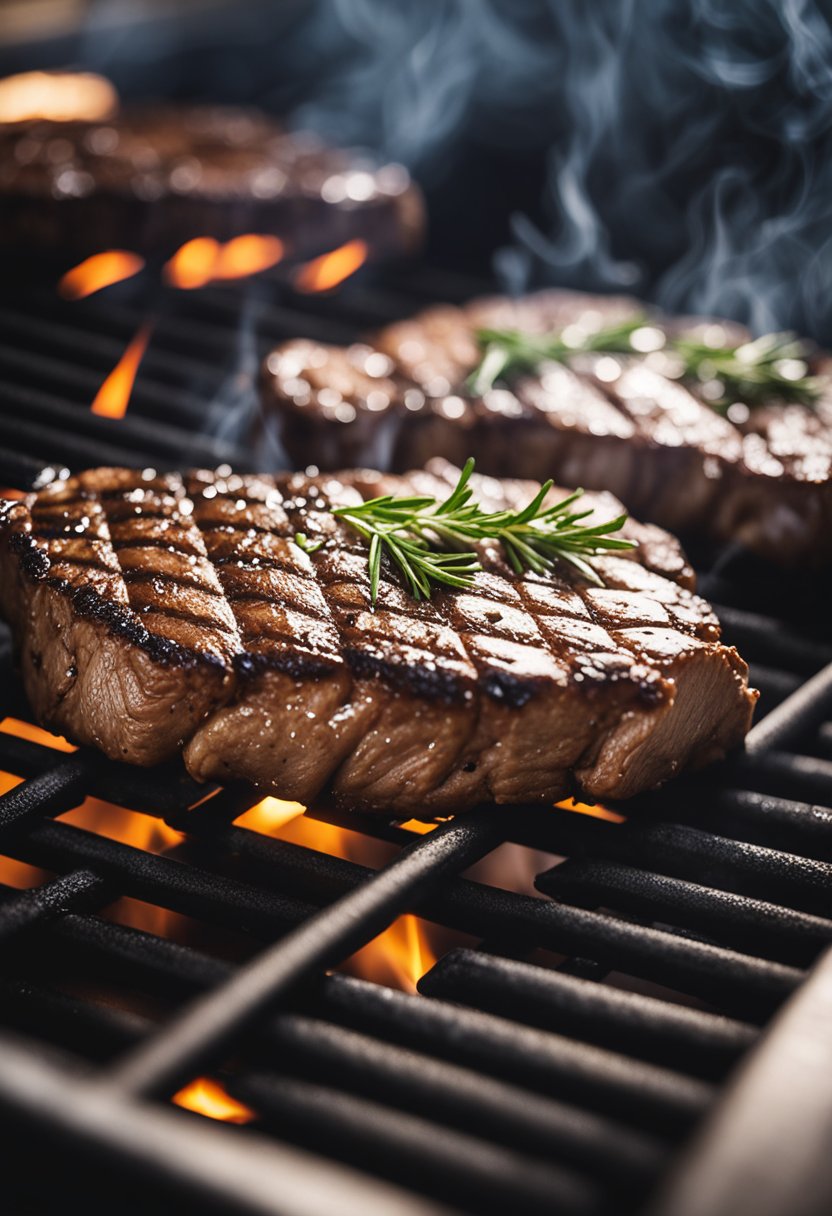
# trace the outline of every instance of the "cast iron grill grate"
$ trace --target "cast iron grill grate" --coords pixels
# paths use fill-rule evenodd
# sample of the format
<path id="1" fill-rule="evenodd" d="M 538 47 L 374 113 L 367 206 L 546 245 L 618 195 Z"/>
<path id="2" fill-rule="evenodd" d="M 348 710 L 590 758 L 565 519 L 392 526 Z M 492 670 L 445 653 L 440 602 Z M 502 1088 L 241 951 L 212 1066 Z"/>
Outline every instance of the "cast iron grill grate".
<path id="1" fill-rule="evenodd" d="M 768 573 L 736 556 L 706 575 L 727 633 L 750 657 L 766 710 L 743 756 L 640 801 L 621 824 L 559 809 L 474 812 L 422 835 L 383 817 L 339 816 L 323 807 L 307 813 L 382 842 L 391 858 L 375 870 L 238 824 L 259 796 L 241 788 L 205 791 L 176 768 L 144 771 L 0 732 L 0 769 L 24 780 L 0 798 L 0 854 L 46 872 L 37 886 L 0 890 L 0 1111 L 8 1152 L 46 1144 L 50 1167 L 10 1181 L 12 1211 L 41 1213 L 82 1185 L 91 1212 L 119 1203 L 122 1211 L 345 1212 L 644 1212 L 680 1156 L 689 1163 L 655 1211 L 689 1213 L 796 1212 L 831 1180 L 795 1044 L 811 1047 L 814 1070 L 832 1065 L 832 1034 L 822 1016 L 830 966 L 821 960 L 832 941 L 832 648 L 812 624 L 818 606 L 756 591 Z M 220 415 L 235 376 L 242 393 L 262 350 L 241 348 L 236 324 L 242 303 L 263 342 L 298 333 L 339 340 L 434 298 L 469 292 L 419 271 L 384 284 L 356 283 L 337 298 L 303 300 L 284 286 L 216 290 L 159 301 L 156 333 L 126 418 L 115 423 L 88 415 L 90 396 L 144 317 L 136 302 L 59 305 L 44 288 L 2 307 L 14 334 L 0 346 L 0 416 L 6 437 L 0 480 L 23 489 L 37 483 L 45 466 L 127 463 L 248 463 L 252 455 Z M 333 970 L 406 912 L 460 935 L 409 995 Z M 63 818 L 89 796 L 165 821 L 183 837 L 161 854 L 110 839 Z M 205 1073 L 257 1116 L 245 1127 L 215 1124 L 170 1106 L 170 1095 Z M 536 874 L 537 898 L 467 875 L 469 868 L 508 842 L 524 847 Z M 188 943 L 108 919 L 105 912 L 123 895 L 189 919 Z M 796 1172 L 782 1158 L 748 1176 L 743 1154 L 759 1152 L 772 1128 L 784 1139 L 819 1148 Z M 27 718 L 5 639 L 1 643 L 3 718 Z M 707 1133 L 729 1111 L 736 1152 L 717 1168 Z M 768 1107 L 766 1129 L 749 1127 L 749 1103 Z M 746 1086 L 725 1086 L 744 1063 Z M 708 1209 L 694 1206 L 708 1178 Z"/>

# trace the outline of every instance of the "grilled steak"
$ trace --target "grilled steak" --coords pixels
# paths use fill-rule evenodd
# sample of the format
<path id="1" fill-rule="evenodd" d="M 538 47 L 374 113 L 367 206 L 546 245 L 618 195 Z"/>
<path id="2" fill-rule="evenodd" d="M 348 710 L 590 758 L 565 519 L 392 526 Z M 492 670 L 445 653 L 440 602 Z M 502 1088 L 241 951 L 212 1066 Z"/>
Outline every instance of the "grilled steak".
<path id="1" fill-rule="evenodd" d="M 832 556 L 832 392 L 812 407 L 776 403 L 749 411 L 733 410 L 731 422 L 661 371 L 663 356 L 630 357 L 584 356 L 571 368 L 553 362 L 511 384 L 475 398 L 465 389 L 465 379 L 480 359 L 474 332 L 478 327 L 510 328 L 543 334 L 575 322 L 587 327 L 614 323 L 643 310 L 635 300 L 551 291 L 518 300 L 486 299 L 461 308 L 442 306 L 388 327 L 365 344 L 343 349 L 301 341 L 286 342 L 269 355 L 264 370 L 263 405 L 295 467 L 336 468 L 366 462 L 395 470 L 412 467 L 439 453 L 459 463 L 472 454 L 481 469 L 496 476 L 552 477 L 562 485 L 610 489 L 634 514 L 671 529 L 706 534 L 722 542 L 735 541 L 780 562 L 828 561 Z M 739 327 L 720 321 L 721 341 L 740 342 L 746 337 Z M 694 332 L 698 323 L 680 320 L 675 327 Z"/>
<path id="2" fill-rule="evenodd" d="M 308 802 L 323 794 L 352 807 L 430 817 L 483 802 L 551 801 L 577 790 L 592 798 L 626 797 L 720 756 L 743 740 L 757 695 L 747 688 L 747 667 L 734 650 L 719 643 L 719 626 L 707 604 L 691 592 L 692 575 L 674 539 L 655 528 L 626 524 L 636 549 L 597 561 L 605 586 L 593 587 L 568 566 L 558 575 L 517 577 L 489 545 L 480 550 L 484 569 L 471 589 L 437 591 L 431 601 L 417 603 L 405 592 L 393 568 L 384 569 L 377 610 L 370 610 L 366 547 L 327 508 L 384 492 L 446 494 L 459 472 L 440 460 L 425 471 L 398 478 L 365 471 L 313 478 L 298 474 L 275 479 L 198 472 L 186 477 L 106 468 L 81 474 L 4 507 L 0 529 L 0 601 L 14 631 L 28 695 L 40 721 L 115 758 L 149 765 L 183 752 L 187 768 L 200 780 L 244 779 L 286 798 Z M 495 509 L 528 501 L 533 485 L 479 478 L 476 495 Z M 600 522 L 619 510 L 610 495 L 586 495 Z M 311 557 L 291 539 L 299 528 L 327 543 Z"/>
<path id="3" fill-rule="evenodd" d="M 402 253 L 418 243 L 423 225 L 421 197 L 400 165 L 375 166 L 349 153 L 329 148 L 310 136 L 289 135 L 264 115 L 248 111 L 210 107 L 126 109 L 108 122 L 38 120 L 0 125 L 0 243 L 90 254 L 113 246 L 164 255 L 192 238 L 205 235 L 224 240 L 246 232 L 273 234 L 287 241 L 294 256 L 309 256 L 358 237 L 370 240 L 375 253 Z"/>

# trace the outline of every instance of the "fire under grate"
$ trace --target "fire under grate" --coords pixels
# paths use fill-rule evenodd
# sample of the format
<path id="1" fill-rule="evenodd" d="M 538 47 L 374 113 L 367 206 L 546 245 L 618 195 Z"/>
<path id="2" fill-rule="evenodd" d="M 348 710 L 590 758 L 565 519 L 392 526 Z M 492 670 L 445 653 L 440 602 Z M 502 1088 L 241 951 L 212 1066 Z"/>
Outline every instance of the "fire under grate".
<path id="1" fill-rule="evenodd" d="M 376 867 L 305 844 L 245 824 L 259 797 L 248 789 L 206 790 L 175 768 L 138 771 L 84 751 L 67 752 L 30 729 L 3 634 L 0 770 L 23 780 L 0 797 L 0 855 L 27 868 L 27 884 L 0 887 L 0 1112 L 8 1155 L 12 1213 L 41 1213 L 82 1192 L 87 1209 L 132 1212 L 338 1213 L 538 1212 L 730 1216 L 824 1212 L 832 1190 L 826 1140 L 832 1104 L 823 1076 L 832 1075 L 832 652 L 806 594 L 734 554 L 704 576 L 728 637 L 750 658 L 763 712 L 742 756 L 599 818 L 568 807 L 477 811 L 424 832 L 388 819 L 311 810 L 303 819 L 362 837 L 386 859 Z M 251 463 L 240 429 L 222 425 L 234 385 L 244 401 L 265 343 L 291 335 L 346 339 L 434 298 L 460 298 L 471 290 L 419 270 L 351 284 L 338 297 L 302 298 L 277 280 L 158 299 L 155 331 L 126 418 L 117 422 L 88 414 L 91 397 L 146 315 L 130 294 L 66 306 L 41 287 L 2 311 L 17 327 L 0 348 L 0 415 L 6 436 L 0 480 L 18 489 L 37 484 L 44 468 L 118 463 Z M 406 915 L 447 935 L 411 993 L 347 974 L 340 965 Z M 70 820 L 87 797 L 127 809 L 168 843 L 162 848 L 139 847 Z M 521 848 L 537 891 L 509 890 L 469 869 L 509 843 Z M 215 1095 L 222 1124 L 170 1104 L 197 1082 Z M 142 904 L 145 928 L 109 914 L 121 896 Z M 153 911 L 183 918 L 179 934 L 149 928 Z M 241 310 L 252 319 L 253 347 L 236 329 Z M 43 1151 L 37 1171 L 23 1166 L 33 1142 Z M 196 388 L 188 358 L 203 369 Z"/>

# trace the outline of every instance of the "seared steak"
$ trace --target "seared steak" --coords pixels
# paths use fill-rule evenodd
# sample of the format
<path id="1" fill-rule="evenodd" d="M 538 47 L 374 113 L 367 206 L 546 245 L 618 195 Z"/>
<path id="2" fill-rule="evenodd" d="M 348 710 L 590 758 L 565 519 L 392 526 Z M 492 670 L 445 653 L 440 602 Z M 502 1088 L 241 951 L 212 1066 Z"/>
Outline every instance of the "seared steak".
<path id="1" fill-rule="evenodd" d="M 686 530 L 741 544 L 780 562 L 827 562 L 832 556 L 832 391 L 812 407 L 779 403 L 722 417 L 682 385 L 662 373 L 662 355 L 640 358 L 585 355 L 570 368 L 554 362 L 478 398 L 467 391 L 464 381 L 480 358 L 474 332 L 478 327 L 507 328 L 543 334 L 576 322 L 583 326 L 616 323 L 644 309 L 636 300 L 551 291 L 514 301 L 499 299 L 477 300 L 463 308 L 440 306 L 379 332 L 368 344 L 342 349 L 301 341 L 286 342 L 269 355 L 264 369 L 263 398 L 267 418 L 274 419 L 285 450 L 295 467 L 336 468 L 366 462 L 395 470 L 413 467 L 438 454 L 459 463 L 472 454 L 481 469 L 496 476 L 520 476 L 612 491 L 634 514 L 674 530 Z M 739 326 L 718 322 L 722 341 L 741 342 L 746 336 Z M 671 324 L 688 332 L 704 325 L 690 320 Z"/>
<path id="2" fill-rule="evenodd" d="M 0 125 L 0 243 L 86 254 L 116 246 L 164 256 L 194 237 L 209 236 L 223 240 L 245 233 L 275 234 L 287 242 L 294 257 L 316 254 L 355 238 L 368 239 L 375 253 L 403 253 L 419 242 L 424 222 L 421 197 L 402 167 L 372 165 L 350 153 L 326 147 L 312 136 L 290 135 L 266 116 L 250 111 L 209 107 L 160 107 L 125 111 L 104 122 L 38 120 Z"/>
<path id="3" fill-rule="evenodd" d="M 516 577 L 490 545 L 480 549 L 484 567 L 471 589 L 437 591 L 430 602 L 414 602 L 392 568 L 384 568 L 377 609 L 370 608 L 365 542 L 330 514 L 329 507 L 389 492 L 446 494 L 459 472 L 440 460 L 428 470 L 398 478 L 367 471 L 312 478 L 301 474 L 272 479 L 198 472 L 186 477 L 106 468 L 83 473 L 4 507 L 0 532 L 0 603 L 14 630 L 28 696 L 41 722 L 116 758 L 149 765 L 183 752 L 187 768 L 200 780 L 244 779 L 285 798 L 309 802 L 322 794 L 353 807 L 425 817 L 458 811 L 481 802 L 551 801 L 579 791 L 589 798 L 624 798 L 720 756 L 744 738 L 755 700 L 742 659 L 719 641 L 719 626 L 707 604 L 691 592 L 692 574 L 673 537 L 629 520 L 624 532 L 637 543 L 632 552 L 596 561 L 605 586 L 591 587 L 569 566 L 554 575 Z M 495 509 L 528 501 L 534 485 L 477 478 L 476 495 Z M 601 523 L 620 508 L 610 495 L 585 496 Z M 292 539 L 298 529 L 327 543 L 309 556 Z"/>

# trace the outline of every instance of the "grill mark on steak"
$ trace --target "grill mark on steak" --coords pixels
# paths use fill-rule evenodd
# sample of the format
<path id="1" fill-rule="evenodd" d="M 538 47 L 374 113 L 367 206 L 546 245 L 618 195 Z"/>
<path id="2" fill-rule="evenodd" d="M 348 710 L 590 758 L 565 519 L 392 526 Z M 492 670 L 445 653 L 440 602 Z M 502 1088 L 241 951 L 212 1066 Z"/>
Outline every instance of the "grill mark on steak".
<path id="1" fill-rule="evenodd" d="M 102 573 L 113 574 L 114 570 L 104 562 L 93 558 L 63 554 L 54 558 L 52 564 L 57 566 L 64 565 L 72 566 L 84 569 L 96 570 Z M 32 533 L 36 538 L 43 539 L 42 534 L 38 533 Z"/>
<path id="2" fill-rule="evenodd" d="M 110 525 L 126 524 L 135 519 L 152 520 L 166 520 L 170 517 L 163 507 L 151 509 L 135 504 L 122 511 L 107 511 L 107 518 Z"/>
<path id="3" fill-rule="evenodd" d="M 370 473 L 275 479 L 172 475 L 142 492 L 134 528 L 145 537 L 173 521 L 195 555 L 111 547 L 107 514 L 121 510 L 114 486 L 138 488 L 135 474 L 98 469 L 0 513 L 0 600 L 14 625 L 30 697 L 41 720 L 114 756 L 148 764 L 184 751 L 189 770 L 201 779 L 242 778 L 306 803 L 327 787 L 336 799 L 389 813 L 443 814 L 484 801 L 557 800 L 578 784 L 592 797 L 624 796 L 663 779 L 688 758 L 697 764 L 721 754 L 743 735 L 753 703 L 738 656 L 720 645 L 706 607 L 687 590 L 684 561 L 677 561 L 678 582 L 657 576 L 630 557 L 604 558 L 609 587 L 595 590 L 566 567 L 546 578 L 513 576 L 499 551 L 481 546 L 482 572 L 469 590 L 439 590 L 427 603 L 412 600 L 385 559 L 376 611 L 370 611 L 366 545 L 329 508 L 378 492 L 380 478 Z M 49 573 L 60 568 L 59 542 L 31 535 L 31 506 L 55 506 L 81 486 L 100 539 L 74 537 L 71 545 L 96 544 L 115 564 L 80 587 Z M 425 473 L 384 480 L 386 492 L 438 492 L 456 474 L 441 462 Z M 527 496 L 528 485 L 477 480 L 476 493 L 498 506 Z M 235 527 L 233 542 L 244 561 L 270 553 L 281 557 L 271 570 L 230 562 L 229 535 L 215 527 L 222 513 Z M 312 557 L 291 542 L 297 527 L 328 543 Z M 610 501 L 598 495 L 587 502 L 606 513 Z M 191 570 L 204 586 L 181 585 Z"/>
<path id="4" fill-rule="evenodd" d="M 138 538 L 130 537 L 122 539 L 111 537 L 110 544 L 116 553 L 125 550 L 161 550 L 187 557 L 196 557 L 201 556 L 198 548 L 180 544 L 175 544 L 165 537 L 153 538 Z"/>
<path id="5" fill-rule="evenodd" d="M 147 584 L 160 583 L 178 587 L 188 587 L 216 598 L 223 598 L 223 591 L 195 578 L 191 578 L 186 575 L 175 575 L 167 572 L 154 569 L 121 569 L 121 576 L 125 584 Z"/>
<path id="6" fill-rule="evenodd" d="M 192 610 L 184 610 L 169 606 L 158 605 L 151 600 L 143 604 L 139 602 L 131 602 L 131 607 L 140 617 L 151 616 L 158 616 L 180 621 L 199 626 L 206 630 L 222 634 L 231 639 L 235 639 L 235 631 L 232 627 L 219 622 L 213 617 L 203 615 Z"/>

